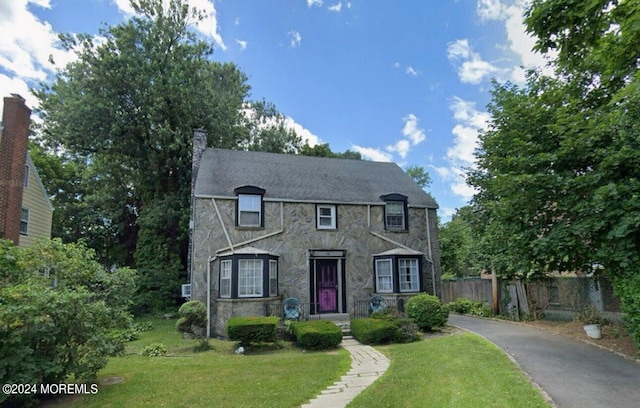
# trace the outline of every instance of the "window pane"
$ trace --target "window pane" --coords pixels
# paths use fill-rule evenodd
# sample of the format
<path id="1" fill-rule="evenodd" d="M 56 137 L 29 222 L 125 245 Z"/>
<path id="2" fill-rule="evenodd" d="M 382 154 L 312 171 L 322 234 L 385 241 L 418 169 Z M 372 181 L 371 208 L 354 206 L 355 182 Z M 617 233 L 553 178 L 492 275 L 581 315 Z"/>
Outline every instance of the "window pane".
<path id="1" fill-rule="evenodd" d="M 261 201 L 262 197 L 258 195 L 251 195 L 241 194 L 238 196 L 239 204 L 238 202 L 239 214 L 238 225 L 243 226 L 261 226 Z"/>
<path id="2" fill-rule="evenodd" d="M 418 259 L 399 259 L 399 268 L 400 290 L 402 292 L 411 292 L 419 290 L 418 271 Z"/>
<path id="3" fill-rule="evenodd" d="M 263 268 L 262 260 L 238 260 L 238 297 L 253 297 L 262 296 L 263 280 L 262 274 Z"/>
<path id="4" fill-rule="evenodd" d="M 29 213 L 29 209 L 22 208 L 21 210 L 20 225 L 20 233 L 23 234 L 27 234 L 28 232 Z"/>
<path id="5" fill-rule="evenodd" d="M 377 292 L 392 292 L 393 290 L 392 270 L 390 258 L 384 260 L 376 260 L 376 284 Z"/>
<path id="6" fill-rule="evenodd" d="M 335 219 L 335 206 L 330 206 L 324 205 L 326 206 L 318 206 L 317 213 L 317 220 L 318 228 L 335 228 L 336 224 Z"/>
<path id="7" fill-rule="evenodd" d="M 404 204 L 400 202 L 386 202 L 386 227 L 389 229 L 404 229 Z"/>
<path id="8" fill-rule="evenodd" d="M 278 294 L 277 281 L 277 261 L 273 260 L 269 260 L 269 296 L 277 296 Z"/>
<path id="9" fill-rule="evenodd" d="M 227 297 L 227 298 L 231 296 L 231 260 L 226 260 L 221 262 L 220 279 L 220 296 L 223 297 Z"/>

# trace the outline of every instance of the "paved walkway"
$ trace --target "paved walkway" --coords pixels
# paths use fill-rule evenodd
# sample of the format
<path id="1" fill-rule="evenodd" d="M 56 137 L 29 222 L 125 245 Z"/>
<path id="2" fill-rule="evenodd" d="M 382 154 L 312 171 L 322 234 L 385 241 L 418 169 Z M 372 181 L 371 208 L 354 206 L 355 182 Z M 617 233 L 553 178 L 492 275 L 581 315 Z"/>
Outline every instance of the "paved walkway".
<path id="1" fill-rule="evenodd" d="M 384 373 L 388 369 L 390 362 L 386 357 L 370 346 L 361 344 L 357 340 L 350 338 L 344 338 L 341 345 L 350 352 L 352 360 L 351 369 L 338 381 L 324 390 L 307 404 L 302 405 L 302 408 L 343 408 L 358 395 L 363 390 L 370 385 Z"/>
<path id="2" fill-rule="evenodd" d="M 524 372 L 549 395 L 553 402 L 551 405 L 566 408 L 640 408 L 640 364 L 604 349 L 563 336 L 522 325 L 490 319 L 482 319 L 451 314 L 448 323 L 457 327 L 477 333 L 497 345 L 516 361 Z"/>

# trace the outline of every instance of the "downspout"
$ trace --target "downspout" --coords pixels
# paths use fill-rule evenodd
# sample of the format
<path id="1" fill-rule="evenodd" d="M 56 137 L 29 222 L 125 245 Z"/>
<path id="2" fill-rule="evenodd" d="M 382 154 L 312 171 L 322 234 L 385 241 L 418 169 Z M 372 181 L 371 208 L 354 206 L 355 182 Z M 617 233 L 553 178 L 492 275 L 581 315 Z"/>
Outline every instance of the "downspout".
<path id="1" fill-rule="evenodd" d="M 210 286 L 211 266 L 211 262 L 217 258 L 210 256 L 207 263 L 207 338 L 211 337 L 210 336 L 210 331 L 211 309 L 211 291 Z"/>
<path id="2" fill-rule="evenodd" d="M 432 285 L 433 295 L 437 296 L 436 292 L 435 269 L 434 262 L 432 254 L 432 246 L 430 230 L 430 222 L 428 213 L 429 209 L 425 207 L 426 220 L 427 232 L 428 248 L 429 260 L 431 264 Z"/>

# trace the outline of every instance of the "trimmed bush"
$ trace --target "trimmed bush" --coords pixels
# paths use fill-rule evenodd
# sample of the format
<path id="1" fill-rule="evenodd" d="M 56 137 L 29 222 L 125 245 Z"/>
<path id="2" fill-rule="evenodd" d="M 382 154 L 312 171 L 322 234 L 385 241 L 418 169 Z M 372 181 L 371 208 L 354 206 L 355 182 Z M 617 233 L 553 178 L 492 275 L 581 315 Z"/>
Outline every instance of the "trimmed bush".
<path id="1" fill-rule="evenodd" d="M 430 330 L 441 327 L 446 323 L 449 311 L 447 307 L 443 307 L 438 297 L 426 294 L 422 294 L 410 298 L 407 303 L 405 309 L 407 314 L 416 324 L 421 330 Z"/>
<path id="2" fill-rule="evenodd" d="M 314 321 L 292 322 L 292 331 L 296 339 L 296 344 L 303 349 L 314 350 L 321 350 L 335 348 L 342 342 L 342 330 L 337 325 L 330 321 L 326 320 L 318 320 Z"/>
<path id="3" fill-rule="evenodd" d="M 277 329 L 278 317 L 238 317 L 230 318 L 227 323 L 227 335 L 230 340 L 239 341 L 241 345 L 248 345 L 252 343 L 267 342 L 275 342 L 277 338 Z"/>
<path id="4" fill-rule="evenodd" d="M 407 343 L 420 339 L 419 327 L 414 323 L 412 319 L 408 318 L 405 314 L 394 308 L 389 308 L 382 312 L 376 312 L 372 313 L 371 318 L 385 320 L 389 321 L 395 325 L 397 329 L 395 336 L 392 342 L 397 343 Z"/>
<path id="5" fill-rule="evenodd" d="M 363 319 L 356 319 L 351 321 L 351 332 L 354 338 L 364 344 L 383 344 L 393 342 L 398 336 L 398 328 L 392 321 L 372 318 L 367 318 Z"/>

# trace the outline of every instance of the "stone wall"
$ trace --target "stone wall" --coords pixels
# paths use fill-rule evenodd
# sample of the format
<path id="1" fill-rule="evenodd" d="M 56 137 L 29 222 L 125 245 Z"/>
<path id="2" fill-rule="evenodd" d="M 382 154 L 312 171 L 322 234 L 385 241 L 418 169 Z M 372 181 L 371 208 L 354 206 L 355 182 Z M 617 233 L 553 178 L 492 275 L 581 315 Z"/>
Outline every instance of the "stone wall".
<path id="1" fill-rule="evenodd" d="M 206 302 L 207 265 L 210 260 L 212 316 L 212 332 L 223 335 L 228 317 L 252 314 L 264 315 L 264 302 L 260 300 L 218 300 L 218 281 L 219 261 L 216 257 L 222 251 L 250 246 L 271 252 L 279 256 L 279 298 L 295 297 L 304 303 L 309 302 L 310 267 L 309 250 L 345 250 L 345 278 L 346 308 L 348 313 L 355 300 L 368 299 L 374 292 L 373 255 L 399 247 L 393 243 L 367 232 L 372 231 L 390 240 L 425 254 L 422 261 L 423 286 L 428 293 L 433 293 L 432 275 L 435 275 L 436 294 L 439 295 L 440 270 L 439 253 L 437 242 L 437 220 L 435 208 L 428 211 L 432 244 L 431 253 L 434 259 L 434 267 L 428 262 L 429 252 L 427 241 L 426 208 L 409 208 L 409 232 L 385 232 L 383 218 L 384 205 L 337 205 L 338 228 L 334 230 L 316 230 L 316 208 L 314 203 L 264 202 L 264 228 L 235 228 L 236 200 L 197 198 L 194 211 L 192 289 L 193 298 Z M 274 301 L 273 297 L 263 301 Z"/>

